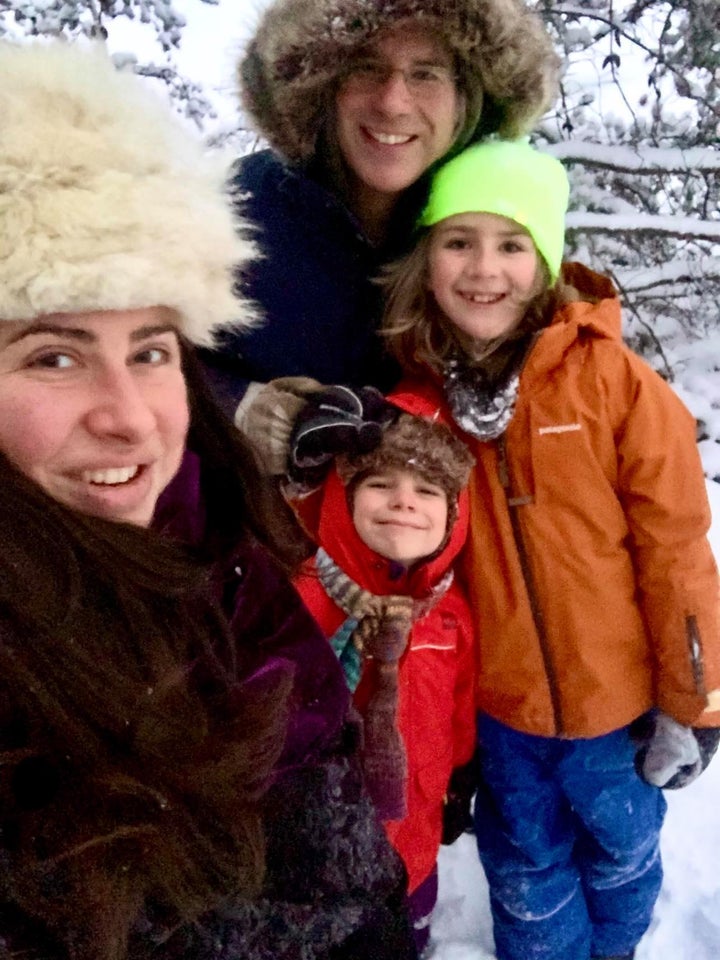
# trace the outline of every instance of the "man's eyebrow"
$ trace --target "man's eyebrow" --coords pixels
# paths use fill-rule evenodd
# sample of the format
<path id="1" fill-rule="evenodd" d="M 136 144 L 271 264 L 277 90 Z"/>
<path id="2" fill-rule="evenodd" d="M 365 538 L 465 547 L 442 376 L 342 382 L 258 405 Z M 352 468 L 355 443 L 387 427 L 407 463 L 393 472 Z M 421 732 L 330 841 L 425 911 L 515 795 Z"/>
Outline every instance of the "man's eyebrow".
<path id="1" fill-rule="evenodd" d="M 422 56 L 417 58 L 413 58 L 411 62 L 415 65 L 430 66 L 451 66 L 451 61 L 450 57 L 440 54 L 436 55 L 428 56 Z"/>
<path id="2" fill-rule="evenodd" d="M 422 55 L 410 58 L 410 65 L 415 66 L 443 66 L 448 67 L 452 66 L 452 61 L 450 56 L 441 53 L 435 54 Z M 359 53 L 355 59 L 359 62 L 368 62 L 379 63 L 390 66 L 390 60 L 379 52 L 371 50 L 365 53 Z"/>

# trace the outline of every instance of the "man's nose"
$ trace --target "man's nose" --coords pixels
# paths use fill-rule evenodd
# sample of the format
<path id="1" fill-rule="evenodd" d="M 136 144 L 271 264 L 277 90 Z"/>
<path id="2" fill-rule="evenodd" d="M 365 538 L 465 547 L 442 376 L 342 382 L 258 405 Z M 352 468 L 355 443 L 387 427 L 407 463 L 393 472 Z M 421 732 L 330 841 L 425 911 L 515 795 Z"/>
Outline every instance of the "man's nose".
<path id="1" fill-rule="evenodd" d="M 403 68 L 388 67 L 383 77 L 377 84 L 375 91 L 375 101 L 385 112 L 392 113 L 404 112 L 413 104 L 414 97 L 409 84 L 407 72 Z"/>

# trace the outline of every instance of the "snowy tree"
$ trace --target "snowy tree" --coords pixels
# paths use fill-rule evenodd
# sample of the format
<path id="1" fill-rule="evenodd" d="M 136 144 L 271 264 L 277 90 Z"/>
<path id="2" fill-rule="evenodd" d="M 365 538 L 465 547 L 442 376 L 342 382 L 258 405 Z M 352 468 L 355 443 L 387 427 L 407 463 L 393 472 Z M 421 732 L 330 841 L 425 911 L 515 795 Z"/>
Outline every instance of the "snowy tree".
<path id="1" fill-rule="evenodd" d="M 624 299 L 627 338 L 672 382 L 698 417 L 705 462 L 718 464 L 708 474 L 720 480 L 720 425 L 716 411 L 720 404 L 715 386 L 720 370 L 720 218 L 720 4 L 715 0 L 587 0 L 576 3 L 538 0 L 535 4 L 555 38 L 565 64 L 559 104 L 540 129 L 537 143 L 567 162 L 572 184 L 571 211 L 568 217 L 568 253 L 611 275 Z"/>
<path id="2" fill-rule="evenodd" d="M 637 322 L 633 331 L 638 340 L 649 337 L 658 344 L 678 328 L 692 337 L 716 336 L 720 328 L 717 304 L 720 299 L 720 153 L 717 146 L 720 121 L 720 10 L 717 0 L 635 0 L 631 2 L 591 0 L 578 4 L 542 0 L 537 6 L 553 32 L 567 64 L 557 111 L 544 125 L 538 140 L 568 163 L 573 184 L 573 211 L 568 219 L 571 252 L 612 273 Z"/>
<path id="3" fill-rule="evenodd" d="M 173 53 L 180 45 L 185 19 L 170 0 L 89 0 L 83 3 L 72 0 L 0 0 L 0 36 L 83 36 L 108 41 L 116 21 L 123 19 L 145 25 L 159 53 L 159 59 L 148 62 L 141 61 L 132 53 L 115 53 L 114 58 L 119 66 L 126 67 L 132 66 L 139 74 L 162 81 L 180 110 L 200 127 L 213 110 L 200 83 L 183 75 L 174 63 Z M 198 0 L 198 3 L 216 5 L 219 0 Z"/>

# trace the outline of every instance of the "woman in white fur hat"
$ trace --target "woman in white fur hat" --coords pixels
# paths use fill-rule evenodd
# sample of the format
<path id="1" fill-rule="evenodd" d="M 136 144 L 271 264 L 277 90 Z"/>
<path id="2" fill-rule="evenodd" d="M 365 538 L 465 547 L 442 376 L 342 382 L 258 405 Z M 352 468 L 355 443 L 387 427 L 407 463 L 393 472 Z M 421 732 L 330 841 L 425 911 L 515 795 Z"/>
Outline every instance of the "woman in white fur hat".
<path id="1" fill-rule="evenodd" d="M 51 960 L 210 960 L 353 960 L 414 956 L 403 908 L 404 877 L 361 788 L 354 735 L 346 721 L 348 697 L 338 663 L 279 569 L 279 535 L 250 453 L 209 400 L 191 346 L 211 343 L 214 332 L 232 319 L 246 325 L 252 314 L 230 294 L 231 267 L 253 255 L 253 247 L 236 232 L 225 198 L 223 172 L 134 77 L 117 74 L 104 51 L 57 44 L 0 45 L 0 531 L 0 953 Z"/>
<path id="2" fill-rule="evenodd" d="M 243 291 L 261 306 L 267 322 L 251 331 L 232 330 L 221 336 L 222 350 L 206 356 L 219 397 L 241 427 L 257 386 L 245 392 L 249 381 L 266 382 L 277 377 L 306 376 L 324 383 L 389 387 L 398 374 L 385 356 L 376 333 L 382 312 L 381 295 L 372 278 L 409 243 L 413 225 L 423 206 L 429 171 L 441 160 L 469 143 L 494 134 L 511 138 L 528 132 L 554 100 L 557 86 L 557 57 L 541 19 L 523 0 L 273 0 L 264 12 L 238 68 L 244 110 L 270 148 L 239 160 L 233 184 L 247 218 L 255 225 L 262 257 L 241 270 Z"/>

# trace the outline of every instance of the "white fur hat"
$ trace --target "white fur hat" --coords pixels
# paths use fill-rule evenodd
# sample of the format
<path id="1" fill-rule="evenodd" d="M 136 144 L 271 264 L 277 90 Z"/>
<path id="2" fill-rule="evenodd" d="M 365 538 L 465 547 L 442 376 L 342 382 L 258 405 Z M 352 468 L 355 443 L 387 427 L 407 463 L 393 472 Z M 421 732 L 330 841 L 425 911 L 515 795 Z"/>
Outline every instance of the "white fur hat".
<path id="1" fill-rule="evenodd" d="M 117 71 L 102 45 L 82 46 L 59 42 L 22 44 L 0 43 L 0 320 L 27 320 L 50 313 L 132 309 L 162 304 L 179 312 L 181 331 L 196 344 L 211 345 L 215 329 L 230 324 L 246 326 L 255 318 L 251 307 L 233 295 L 233 268 L 246 262 L 255 252 L 231 212 L 226 186 L 227 164 L 219 156 L 209 157 L 202 145 L 138 77 Z"/>

